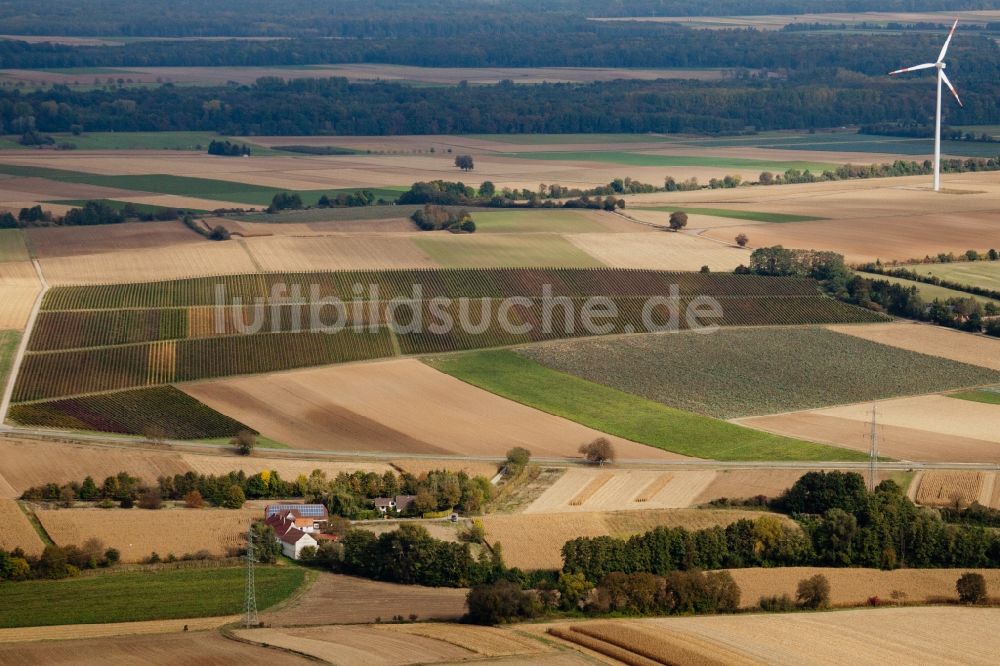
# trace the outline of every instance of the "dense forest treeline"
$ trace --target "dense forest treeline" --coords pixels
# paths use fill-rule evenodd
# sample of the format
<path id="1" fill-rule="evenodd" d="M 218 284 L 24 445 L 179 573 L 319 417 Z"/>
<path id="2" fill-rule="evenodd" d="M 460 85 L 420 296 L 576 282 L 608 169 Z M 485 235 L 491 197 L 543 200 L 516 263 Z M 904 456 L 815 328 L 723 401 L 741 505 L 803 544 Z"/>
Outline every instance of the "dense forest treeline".
<path id="1" fill-rule="evenodd" d="M 737 133 L 749 130 L 799 129 L 892 122 L 923 122 L 933 114 L 934 97 L 928 81 L 873 82 L 850 75 L 832 76 L 819 82 L 787 83 L 767 81 L 719 82 L 669 81 L 618 81 L 602 83 L 433 87 L 415 87 L 397 83 L 353 84 L 343 79 L 299 80 L 262 79 L 250 86 L 136 88 L 82 91 L 61 87 L 28 93 L 11 90 L 0 91 L 1 133 L 66 132 L 77 126 L 86 131 L 213 131 L 229 135 L 400 135 L 404 134 L 648 132 Z M 1000 80 L 963 92 L 967 107 L 949 114 L 951 122 L 982 124 L 1000 122 Z"/>
<path id="2" fill-rule="evenodd" d="M 499 29 L 513 32 L 532 25 L 582 22 L 588 17 L 796 14 L 830 12 L 969 10 L 997 8 L 996 0 L 755 0 L 717 0 L 708 4 L 683 0 L 547 0 L 544 4 L 528 0 L 423 0 L 418 3 L 407 0 L 219 0 L 209 3 L 202 0 L 153 0 L 137 3 L 127 0 L 10 0 L 0 5 L 0 18 L 7 34 L 35 34 L 109 36 L 295 36 L 356 37 L 443 36 L 461 34 L 477 26 L 490 33 Z"/>
<path id="3" fill-rule="evenodd" d="M 78 68 L 163 66 L 280 66 L 349 63 L 376 63 L 436 67 L 528 67 L 741 68 L 784 73 L 825 68 L 843 69 L 880 77 L 901 64 L 925 61 L 939 50 L 946 29 L 939 34 L 890 34 L 868 33 L 834 34 L 744 30 L 703 30 L 664 24 L 583 22 L 575 25 L 539 26 L 537 30 L 523 28 L 516 30 L 481 31 L 474 26 L 456 36 L 417 36 L 412 32 L 396 37 L 361 39 L 333 39 L 315 38 L 252 40 L 134 41 L 118 45 L 88 46 L 0 41 L 0 68 Z M 958 84 L 993 80 L 1000 58 L 1000 47 L 978 31 L 957 36 L 949 53 L 949 75 Z"/>

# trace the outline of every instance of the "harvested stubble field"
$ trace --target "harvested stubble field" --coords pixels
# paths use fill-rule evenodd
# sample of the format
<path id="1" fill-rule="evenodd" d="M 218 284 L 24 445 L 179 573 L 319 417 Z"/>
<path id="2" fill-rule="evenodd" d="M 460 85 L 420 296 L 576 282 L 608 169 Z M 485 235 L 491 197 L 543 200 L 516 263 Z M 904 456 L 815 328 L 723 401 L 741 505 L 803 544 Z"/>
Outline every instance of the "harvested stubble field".
<path id="1" fill-rule="evenodd" d="M 419 477 L 431 471 L 440 470 L 447 470 L 457 472 L 463 472 L 472 477 L 481 476 L 492 479 L 497 473 L 500 467 L 499 463 L 478 462 L 469 460 L 457 460 L 452 458 L 439 460 L 417 459 L 400 459 L 391 461 L 391 466 Z"/>
<path id="2" fill-rule="evenodd" d="M 615 267 L 696 271 L 707 264 L 712 271 L 730 271 L 739 265 L 748 263 L 749 250 L 729 246 L 692 235 L 664 232 L 639 232 L 637 233 L 601 234 L 584 233 L 567 235 L 569 242 L 604 265 Z"/>
<path id="3" fill-rule="evenodd" d="M 168 508 L 157 510 L 129 509 L 36 509 L 36 514 L 52 540 L 61 545 L 82 544 L 92 538 L 100 539 L 106 546 L 118 549 L 124 562 L 139 562 L 155 551 L 162 557 L 172 554 L 178 557 L 205 549 L 215 556 L 224 556 L 240 548 L 252 520 L 262 518 L 262 513 L 255 508 L 246 507 L 239 510 L 206 508 L 202 509 Z"/>
<path id="4" fill-rule="evenodd" d="M 387 583 L 329 573 L 320 573 L 316 580 L 305 592 L 278 608 L 261 615 L 261 620 L 271 626 L 306 626 L 336 624 L 361 624 L 374 622 L 378 617 L 387 620 L 397 615 L 407 616 L 417 614 L 420 620 L 454 620 L 464 615 L 467 590 L 450 588 L 434 588 Z"/>
<path id="5" fill-rule="evenodd" d="M 380 451 L 502 456 L 513 446 L 523 446 L 542 456 L 576 456 L 579 445 L 600 436 L 600 432 L 490 394 L 411 359 L 405 359 L 317 369 L 184 385 L 183 390 L 219 411 L 245 422 L 265 435 L 296 448 L 350 451 Z M 613 439 L 623 458 L 670 458 L 675 456 L 617 438 Z"/>
<path id="6" fill-rule="evenodd" d="M 544 643 L 511 630 L 492 627 L 465 625 L 451 625 L 439 623 L 420 623 L 418 624 L 405 624 L 385 625 L 379 628 L 385 631 L 429 638 L 449 643 L 464 648 L 484 657 L 495 657 L 536 654 L 550 652 L 552 648 Z"/>
<path id="7" fill-rule="evenodd" d="M 876 596 L 883 600 L 890 600 L 894 591 L 902 592 L 907 603 L 922 603 L 936 599 L 958 600 L 954 582 L 969 569 L 899 569 L 890 571 L 856 568 L 781 567 L 765 569 L 740 569 L 730 570 L 741 590 L 741 606 L 745 608 L 757 608 L 760 597 L 787 594 L 794 599 L 799 581 L 820 573 L 828 578 L 831 588 L 831 605 L 836 606 L 864 605 L 870 597 Z M 1000 584 L 1000 570 L 990 569 L 975 570 L 984 575 L 989 590 L 996 590 Z"/>
<path id="8" fill-rule="evenodd" d="M 772 470 L 720 470 L 708 485 L 692 500 L 692 504 L 703 504 L 717 499 L 726 498 L 735 499 L 755 497 L 761 495 L 768 497 L 776 497 L 789 488 L 805 473 L 801 470 L 793 470 L 776 469 Z"/>
<path id="9" fill-rule="evenodd" d="M 1000 454 L 995 443 L 973 438 L 941 433 L 939 426 L 933 431 L 909 427 L 883 424 L 878 425 L 880 455 L 897 459 L 933 462 L 972 463 L 1000 463 Z M 868 451 L 870 447 L 870 403 L 857 404 L 854 418 L 835 417 L 812 411 L 798 412 L 733 420 L 738 424 L 765 432 L 790 437 L 800 437 L 853 450 L 859 453 Z M 954 419 L 948 419 L 946 424 L 955 424 Z"/>
<path id="10" fill-rule="evenodd" d="M 787 328 L 779 329 L 722 329 L 709 336 L 690 333 L 559 342 L 523 349 L 519 353 L 546 366 L 675 407 L 722 418 L 779 412 L 986 384 L 1000 380 L 1000 373 L 982 368 L 918 354 L 817 328 Z"/>
<path id="11" fill-rule="evenodd" d="M 945 327 L 908 322 L 894 322 L 867 326 L 858 326 L 848 325 L 827 327 L 832 330 L 875 342 L 907 350 L 1000 371 L 1000 341 L 983 336 L 973 335 Z"/>
<path id="12" fill-rule="evenodd" d="M 161 249 L 166 246 L 183 245 L 207 245 L 206 241 L 180 222 L 166 221 L 93 226 L 67 227 L 40 227 L 26 230 L 32 249 L 37 257 L 44 259 L 60 257 L 153 249 Z"/>
<path id="13" fill-rule="evenodd" d="M 996 485 L 996 473 L 965 471 L 928 471 L 921 473 L 919 485 L 916 491 L 916 500 L 919 504 L 941 507 L 966 507 L 975 502 L 983 506 L 992 506 Z"/>
<path id="14" fill-rule="evenodd" d="M 377 268 L 394 269 L 417 268 L 432 268 L 440 265 L 434 256 L 422 246 L 423 240 L 415 235 L 395 233 L 375 234 L 359 234 L 328 236 L 249 238 L 245 241 L 247 250 L 255 263 L 263 271 L 278 271 L 301 270 L 305 271 L 358 270 Z"/>
<path id="15" fill-rule="evenodd" d="M 635 225 L 617 215 L 601 211 L 570 209 L 530 209 L 529 210 L 479 211 L 473 213 L 477 233 L 560 233 L 567 234 L 580 233 L 633 232 L 637 230 Z"/>
<path id="16" fill-rule="evenodd" d="M 9 551 L 19 547 L 29 555 L 35 556 L 40 555 L 45 544 L 15 500 L 10 499 L 0 498 L 0 549 Z"/>
<path id="17" fill-rule="evenodd" d="M 141 655 L 141 662 L 153 666 L 170 666 L 180 663 L 212 664 L 218 666 L 236 666 L 240 664 L 254 664 L 273 663 L 276 657 L 275 650 L 230 640 L 213 631 L 199 631 L 192 622 L 192 631 L 185 633 L 171 633 L 149 636 L 118 636 L 99 638 L 13 643 L 0 645 L 0 666 L 20 666 L 24 664 L 66 664 L 86 662 L 98 662 L 112 666 L 134 666 Z M 316 661 L 285 651 L 280 657 L 282 663 L 294 666 L 309 666 Z M 73 631 L 61 628 L 60 632 Z M 171 622 L 171 627 L 179 623 Z"/>
<path id="18" fill-rule="evenodd" d="M 566 542 L 578 537 L 616 536 L 625 537 L 645 532 L 659 526 L 682 527 L 695 530 L 716 526 L 726 526 L 742 518 L 754 519 L 762 515 L 775 515 L 749 510 L 656 509 L 641 511 L 596 512 L 501 514 L 489 514 L 483 517 L 487 544 L 501 544 L 505 564 L 524 569 L 562 569 L 561 549 Z"/>
<path id="19" fill-rule="evenodd" d="M 216 629 L 224 625 L 239 620 L 238 615 L 201 618 L 183 618 L 175 620 L 156 620 L 103 624 L 81 624 L 8 628 L 0 629 L 0 645 L 8 643 L 23 643 L 46 641 L 78 641 L 82 639 L 97 639 L 101 638 L 180 633 L 186 623 L 190 632 L 198 632 Z"/>
<path id="20" fill-rule="evenodd" d="M 323 627 L 276 629 L 272 628 L 240 630 L 234 632 L 239 638 L 285 650 L 291 650 L 324 662 L 347 666 L 387 666 L 465 661 L 480 656 L 477 652 L 444 641 L 417 635 L 396 634 L 377 627 L 362 626 L 348 627 L 327 626 Z"/>
<path id="21" fill-rule="evenodd" d="M 694 617 L 583 623 L 551 627 L 550 633 L 607 654 L 621 652 L 619 659 L 632 664 L 680 663 L 689 664 L 762 665 L 843 664 L 845 655 L 850 655 L 850 663 L 875 666 L 909 663 L 962 664 L 993 664 L 1000 644 L 993 627 L 1000 619 L 1000 610 L 945 607 L 855 610 L 840 612 Z"/>
<path id="22" fill-rule="evenodd" d="M 570 469 L 524 510 L 524 513 L 559 513 L 609 511 L 644 510 L 689 507 L 695 499 L 714 479 L 716 471 L 681 471 L 668 473 L 655 471 Z"/>

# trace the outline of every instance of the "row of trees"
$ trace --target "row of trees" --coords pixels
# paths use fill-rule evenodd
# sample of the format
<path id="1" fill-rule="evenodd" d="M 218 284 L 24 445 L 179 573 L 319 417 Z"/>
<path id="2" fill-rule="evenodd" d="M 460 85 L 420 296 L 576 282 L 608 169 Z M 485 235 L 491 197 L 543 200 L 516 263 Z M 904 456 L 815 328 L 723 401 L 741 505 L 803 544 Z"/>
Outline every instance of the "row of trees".
<path id="1" fill-rule="evenodd" d="M 917 508 L 893 481 L 883 481 L 872 493 L 867 490 L 860 474 L 837 472 L 809 472 L 774 504 L 792 514 L 797 525 L 767 515 L 756 520 L 742 519 L 725 528 L 718 527 L 695 531 L 662 527 L 626 540 L 612 537 L 580 538 L 567 542 L 563 548 L 564 572 L 582 574 L 588 581 L 597 582 L 613 572 L 666 574 L 674 570 L 711 569 L 756 566 L 860 566 L 892 569 L 898 567 L 1000 567 L 1000 535 L 978 526 L 946 524 L 936 510 Z"/>
<path id="2" fill-rule="evenodd" d="M 777 129 L 801 129 L 855 125 L 872 120 L 924 122 L 933 115 L 933 102 L 922 84 L 913 81 L 885 82 L 829 73 L 820 85 L 813 80 L 782 82 L 771 79 L 755 81 L 617 81 L 594 83 L 547 83 L 519 86 L 509 83 L 460 87 L 419 87 L 396 83 L 351 83 L 343 79 L 261 79 L 252 85 L 225 87 L 201 86 L 179 87 L 171 86 L 84 90 L 60 86 L 28 92 L 0 88 L 0 134 L 31 124 L 41 133 L 68 132 L 75 126 L 85 126 L 90 131 L 208 131 L 227 136 L 276 135 L 386 135 L 500 133 L 665 133 L 736 134 Z M 1000 122 L 996 80 L 991 80 L 971 95 L 962 113 L 964 122 L 984 124 Z"/>
<path id="3" fill-rule="evenodd" d="M 120 560 L 120 552 L 113 548 L 106 548 L 100 540 L 95 538 L 87 541 L 81 546 L 71 545 L 61 547 L 53 544 L 47 545 L 39 556 L 27 555 L 20 547 L 9 551 L 0 548 L 0 581 L 19 581 L 33 579 L 61 579 L 77 575 L 82 570 L 111 566 Z"/>
<path id="4" fill-rule="evenodd" d="M 212 140 L 209 145 L 207 151 L 209 155 L 226 156 L 232 156 L 239 157 L 251 155 L 251 149 L 246 143 L 240 144 L 226 140 Z"/>
<path id="5" fill-rule="evenodd" d="M 222 475 L 206 475 L 193 472 L 160 477 L 154 486 L 124 472 L 106 478 L 99 486 L 92 477 L 62 485 L 52 483 L 27 489 L 22 495 L 24 500 L 58 502 L 68 506 L 76 501 L 116 503 L 124 507 L 160 508 L 163 501 L 182 501 L 194 509 L 206 504 L 228 508 L 240 508 L 247 499 L 302 498 L 327 505 L 330 514 L 355 519 L 380 517 L 373 507 L 373 498 L 400 495 L 416 495 L 412 514 L 454 509 L 472 513 L 480 511 L 493 496 L 494 488 L 486 477 L 470 477 L 463 472 L 431 471 L 418 477 L 407 473 L 342 472 L 330 480 L 322 470 L 314 470 L 309 476 L 301 475 L 295 480 L 285 480 L 275 471 L 265 471 L 249 476 L 241 470 Z"/>

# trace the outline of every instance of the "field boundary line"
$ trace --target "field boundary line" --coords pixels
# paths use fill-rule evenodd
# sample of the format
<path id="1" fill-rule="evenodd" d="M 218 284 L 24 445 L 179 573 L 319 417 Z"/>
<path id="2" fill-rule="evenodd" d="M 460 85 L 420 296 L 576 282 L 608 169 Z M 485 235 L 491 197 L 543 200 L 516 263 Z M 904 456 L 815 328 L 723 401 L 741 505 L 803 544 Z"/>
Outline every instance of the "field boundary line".
<path id="1" fill-rule="evenodd" d="M 260 272 L 264 272 L 263 268 L 246 242 L 245 237 L 240 237 L 236 241 L 244 251 L 250 260 L 253 266 Z"/>
<path id="2" fill-rule="evenodd" d="M 39 315 L 44 297 L 49 289 L 49 285 L 45 278 L 39 260 L 32 258 L 32 262 L 41 288 L 37 295 L 14 357 L 11 364 L 11 368 L 0 405 L 0 431 L 10 429 L 6 422 L 15 386 L 23 359 L 27 351 L 28 343 Z"/>

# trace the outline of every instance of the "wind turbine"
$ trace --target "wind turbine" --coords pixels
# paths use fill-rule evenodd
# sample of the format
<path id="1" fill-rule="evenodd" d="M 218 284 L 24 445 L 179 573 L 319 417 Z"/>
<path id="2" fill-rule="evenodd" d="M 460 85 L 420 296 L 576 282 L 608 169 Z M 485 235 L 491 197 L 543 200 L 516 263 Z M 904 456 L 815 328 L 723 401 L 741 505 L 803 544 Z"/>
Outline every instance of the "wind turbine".
<path id="1" fill-rule="evenodd" d="M 957 26 L 958 20 L 955 20 L 936 62 L 923 64 L 890 72 L 890 76 L 924 69 L 937 68 L 937 94 L 934 162 L 934 191 L 940 191 L 941 135 L 942 107 L 942 83 L 946 84 L 961 108 L 963 105 L 955 88 L 948 78 L 944 71 L 947 66 L 944 59 Z"/>

